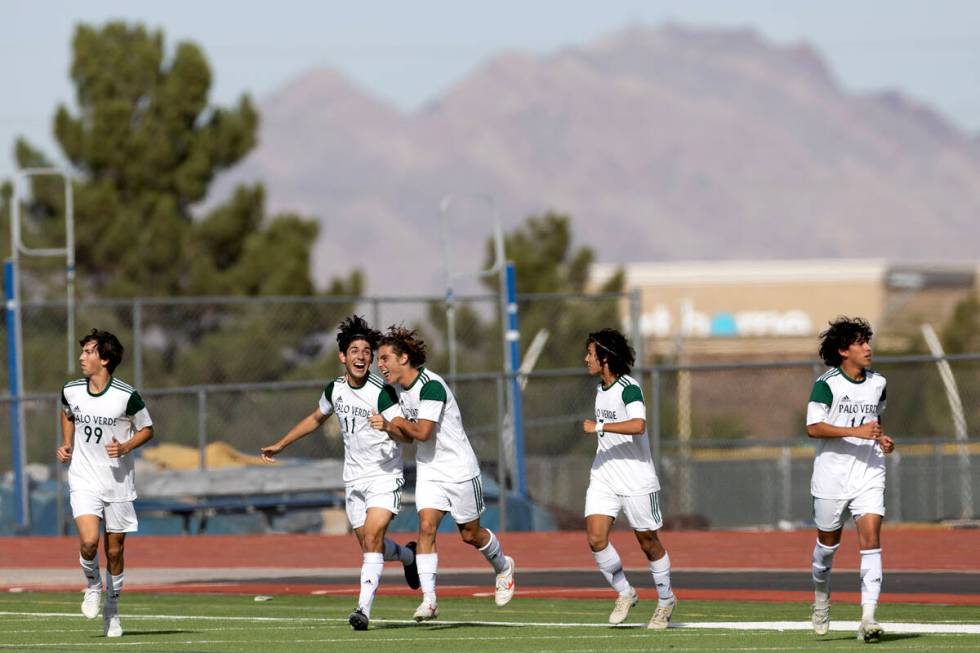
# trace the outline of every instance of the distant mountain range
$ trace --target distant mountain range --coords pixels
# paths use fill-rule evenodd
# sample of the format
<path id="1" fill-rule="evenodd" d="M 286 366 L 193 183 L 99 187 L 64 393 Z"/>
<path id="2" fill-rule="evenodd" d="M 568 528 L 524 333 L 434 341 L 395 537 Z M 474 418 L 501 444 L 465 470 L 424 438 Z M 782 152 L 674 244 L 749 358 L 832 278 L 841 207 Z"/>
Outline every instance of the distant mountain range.
<path id="1" fill-rule="evenodd" d="M 313 70 L 259 102 L 262 119 L 259 146 L 242 165 L 218 179 L 212 198 L 225 197 L 239 181 L 263 180 L 271 211 L 294 210 L 318 216 L 323 226 L 315 250 L 314 274 L 319 284 L 355 265 L 366 269 L 370 294 L 437 293 L 444 286 L 438 203 L 447 193 L 492 195 L 506 229 L 548 209 L 572 215 L 577 243 L 590 245 L 604 262 L 685 260 L 856 257 L 942 261 L 977 260 L 980 247 L 980 140 L 959 130 L 925 104 L 894 92 L 858 96 L 841 88 L 817 52 L 807 46 L 777 47 L 749 30 L 710 31 L 668 26 L 629 28 L 586 45 L 543 56 L 514 52 L 499 54 L 418 112 L 407 114 L 364 92 L 333 70 Z M 454 265 L 459 269 L 482 262 L 489 212 L 472 203 L 457 215 L 453 235 Z"/>

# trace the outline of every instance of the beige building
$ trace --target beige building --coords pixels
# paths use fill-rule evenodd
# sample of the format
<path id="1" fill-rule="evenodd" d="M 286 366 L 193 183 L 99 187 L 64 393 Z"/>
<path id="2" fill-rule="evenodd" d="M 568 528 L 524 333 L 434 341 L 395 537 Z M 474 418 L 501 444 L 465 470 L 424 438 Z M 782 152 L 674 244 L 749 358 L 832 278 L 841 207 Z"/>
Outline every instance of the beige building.
<path id="1" fill-rule="evenodd" d="M 785 357 L 813 357 L 817 334 L 837 315 L 866 317 L 876 330 L 876 344 L 887 349 L 905 348 L 923 320 L 939 327 L 948 319 L 956 303 L 977 292 L 978 265 L 899 264 L 883 260 L 828 259 L 824 260 L 624 263 L 627 291 L 636 291 L 639 296 L 639 328 L 645 339 L 643 348 L 647 356 L 679 354 L 694 358 L 740 358 L 761 355 Z M 595 286 L 605 281 L 619 266 L 595 263 L 592 276 Z M 624 302 L 624 321 L 630 321 L 630 306 Z"/>

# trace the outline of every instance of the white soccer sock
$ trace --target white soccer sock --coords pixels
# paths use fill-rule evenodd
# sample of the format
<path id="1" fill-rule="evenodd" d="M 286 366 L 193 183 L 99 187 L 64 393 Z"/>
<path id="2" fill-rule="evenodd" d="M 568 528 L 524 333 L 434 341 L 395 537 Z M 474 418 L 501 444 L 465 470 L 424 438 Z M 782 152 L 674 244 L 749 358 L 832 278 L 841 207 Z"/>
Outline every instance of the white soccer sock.
<path id="1" fill-rule="evenodd" d="M 105 575 L 106 577 L 106 588 L 107 594 L 106 601 L 114 603 L 118 602 L 119 597 L 123 588 L 124 582 L 124 572 L 121 572 L 117 575 L 111 574 L 107 568 Z"/>
<path id="2" fill-rule="evenodd" d="M 407 547 L 402 546 L 387 538 L 383 539 L 383 559 L 386 561 L 399 561 L 406 565 L 411 564 L 414 558 L 412 550 Z"/>
<path id="3" fill-rule="evenodd" d="M 631 587 L 630 583 L 626 578 L 620 557 L 611 542 L 605 549 L 593 553 L 594 558 L 600 571 L 609 583 L 620 595 L 624 595 L 628 594 Z"/>
<path id="4" fill-rule="evenodd" d="M 860 572 L 861 584 L 861 599 L 863 618 L 874 619 L 874 612 L 878 602 L 883 578 L 881 548 L 869 550 L 861 550 Z"/>
<path id="5" fill-rule="evenodd" d="M 489 535 L 490 538 L 487 544 L 478 549 L 491 565 L 494 569 L 495 573 L 499 574 L 507 570 L 508 565 L 503 552 L 502 547 L 498 539 L 492 531 L 485 529 Z"/>
<path id="6" fill-rule="evenodd" d="M 828 546 L 821 544 L 818 539 L 814 548 L 812 555 L 812 576 L 814 585 L 815 599 L 815 604 L 822 605 L 828 602 L 830 597 L 830 575 L 834 556 L 840 545 Z"/>
<path id="7" fill-rule="evenodd" d="M 661 602 L 668 602 L 674 600 L 674 596 L 671 588 L 670 569 L 670 560 L 669 555 L 665 552 L 664 556 L 658 560 L 650 561 L 649 566 L 658 592 L 658 596 Z"/>
<path id="8" fill-rule="evenodd" d="M 80 555 L 79 561 L 89 588 L 95 588 L 102 589 L 101 575 L 100 574 L 98 553 L 93 560 L 87 560 Z"/>
<path id="9" fill-rule="evenodd" d="M 358 607 L 363 611 L 366 616 L 370 616 L 371 609 L 376 592 L 379 586 L 384 564 L 384 558 L 382 553 L 369 552 L 363 554 L 363 558 L 360 579 L 360 592 L 358 602 Z"/>
<path id="10" fill-rule="evenodd" d="M 436 576 L 438 564 L 438 553 L 430 553 L 428 554 L 417 554 L 416 559 L 422 592 L 424 598 L 436 603 Z"/>

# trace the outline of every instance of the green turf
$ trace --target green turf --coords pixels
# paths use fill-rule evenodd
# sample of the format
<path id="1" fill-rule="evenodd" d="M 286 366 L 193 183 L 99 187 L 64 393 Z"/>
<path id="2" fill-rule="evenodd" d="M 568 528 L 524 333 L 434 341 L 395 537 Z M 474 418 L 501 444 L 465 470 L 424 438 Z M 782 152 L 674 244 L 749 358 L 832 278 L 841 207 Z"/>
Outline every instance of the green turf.
<path id="1" fill-rule="evenodd" d="M 655 649 L 675 651 L 776 651 L 849 649 L 866 646 L 854 639 L 854 633 L 833 631 L 821 639 L 807 631 L 756 631 L 677 629 L 656 633 L 637 628 L 593 627 L 606 621 L 612 601 L 516 599 L 504 608 L 496 608 L 490 599 L 444 598 L 440 603 L 440 620 L 426 624 L 408 623 L 417 602 L 416 598 L 379 596 L 369 632 L 353 632 L 345 620 L 352 604 L 349 598 L 306 596 L 277 596 L 267 602 L 255 602 L 252 596 L 124 594 L 121 608 L 125 637 L 107 641 L 102 635 L 101 619 L 89 621 L 80 615 L 78 593 L 27 593 L 0 595 L 0 650 L 35 651 L 81 651 L 107 646 L 132 651 L 270 653 L 278 651 L 357 651 L 496 652 L 553 651 L 557 653 L 592 651 L 626 652 Z M 726 621 L 807 621 L 808 606 L 798 603 L 747 603 L 683 601 L 674 616 L 675 623 Z M 980 624 L 980 607 L 920 605 L 883 605 L 879 611 L 880 621 L 946 624 Z M 894 634 L 887 635 L 878 646 L 892 650 L 980 650 L 980 635 Z M 655 602 L 645 600 L 635 608 L 627 623 L 646 624 Z M 833 608 L 832 619 L 855 620 L 860 608 L 839 604 Z M 543 624 L 523 626 L 485 625 L 488 621 Z"/>

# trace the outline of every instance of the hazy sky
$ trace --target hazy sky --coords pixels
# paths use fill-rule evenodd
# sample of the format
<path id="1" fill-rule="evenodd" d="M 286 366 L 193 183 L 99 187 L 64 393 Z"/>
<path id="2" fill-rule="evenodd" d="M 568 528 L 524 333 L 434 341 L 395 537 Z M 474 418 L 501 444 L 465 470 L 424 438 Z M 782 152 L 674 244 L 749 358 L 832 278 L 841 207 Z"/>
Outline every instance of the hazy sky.
<path id="1" fill-rule="evenodd" d="M 21 134 L 56 158 L 59 154 L 49 133 L 56 103 L 73 101 L 73 89 L 68 78 L 71 36 L 77 22 L 99 23 L 120 18 L 163 29 L 169 48 L 178 40 L 190 39 L 202 45 L 214 72 L 213 102 L 226 105 L 246 91 L 260 98 L 303 71 L 320 66 L 333 66 L 371 92 L 410 112 L 442 91 L 494 53 L 509 48 L 546 54 L 637 22 L 656 26 L 668 21 L 710 28 L 752 27 L 777 45 L 806 41 L 818 49 L 844 86 L 860 93 L 895 88 L 934 107 L 963 129 L 980 134 L 980 2 L 965 0 L 821 0 L 656 1 L 628 0 L 499 0 L 483 3 L 442 0 L 413 0 L 409 2 L 282 0 L 261 3 L 223 0 L 122 1 L 0 0 L 0 179 L 13 173 L 12 150 L 15 138 Z"/>

